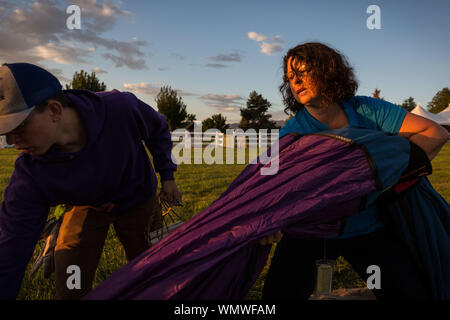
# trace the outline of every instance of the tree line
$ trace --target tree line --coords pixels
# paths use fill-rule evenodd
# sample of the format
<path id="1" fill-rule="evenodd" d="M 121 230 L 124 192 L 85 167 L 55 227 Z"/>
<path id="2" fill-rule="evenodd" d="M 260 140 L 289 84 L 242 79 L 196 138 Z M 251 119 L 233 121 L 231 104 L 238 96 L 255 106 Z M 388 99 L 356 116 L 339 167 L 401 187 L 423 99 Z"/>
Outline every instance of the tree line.
<path id="1" fill-rule="evenodd" d="M 169 86 L 163 86 L 158 93 L 155 100 L 158 112 L 164 115 L 171 131 L 180 128 L 184 128 L 190 131 L 194 130 L 194 123 L 196 116 L 187 112 L 187 106 L 177 92 Z M 269 101 L 255 91 L 251 91 L 245 107 L 240 109 L 241 119 L 239 127 L 244 130 L 251 128 L 256 130 L 263 129 L 274 129 L 279 128 L 274 121 L 269 118 L 273 117 L 267 113 L 272 104 Z M 97 92 L 106 90 L 106 85 L 97 78 L 95 71 L 90 74 L 82 70 L 79 72 L 75 72 L 72 81 L 66 85 L 66 89 L 84 89 Z M 225 132 L 229 127 L 226 117 L 219 113 L 212 116 L 202 121 L 202 130 L 215 129 Z"/>
<path id="2" fill-rule="evenodd" d="M 427 107 L 428 111 L 432 113 L 436 114 L 442 111 L 448 107 L 450 102 L 450 88 L 446 87 L 436 93 L 430 102 L 428 102 Z M 418 105 L 414 100 L 414 98 L 410 96 L 401 103 L 396 104 L 405 109 L 406 111 L 410 112 Z M 381 98 L 380 95 L 381 90 L 376 87 L 372 95 L 375 99 L 376 98 L 384 100 L 384 98 Z"/>
<path id="3" fill-rule="evenodd" d="M 194 130 L 194 123 L 196 116 L 187 112 L 187 107 L 177 92 L 169 86 L 163 86 L 158 93 L 155 100 L 158 112 L 164 115 L 171 131 L 180 128 L 184 128 L 190 131 Z M 245 108 L 240 108 L 240 113 L 241 119 L 239 125 L 241 129 L 245 130 L 252 128 L 256 130 L 265 129 L 274 129 L 279 128 L 274 121 L 271 120 L 271 115 L 267 113 L 272 104 L 256 91 L 252 91 L 249 95 Z M 66 89 L 84 89 L 97 92 L 106 90 L 106 85 L 97 78 L 95 71 L 90 74 L 82 70 L 79 72 L 75 72 L 71 82 L 66 85 Z M 446 87 L 436 93 L 427 106 L 428 110 L 432 113 L 438 113 L 446 108 L 450 102 L 450 89 Z M 226 117 L 225 118 L 220 112 L 202 121 L 202 131 L 214 128 L 224 132 L 229 128 Z M 409 97 L 402 102 L 399 106 L 410 112 L 416 107 L 416 103 L 413 97 Z M 380 95 L 381 90 L 376 87 L 372 95 L 374 98 L 383 99 Z"/>

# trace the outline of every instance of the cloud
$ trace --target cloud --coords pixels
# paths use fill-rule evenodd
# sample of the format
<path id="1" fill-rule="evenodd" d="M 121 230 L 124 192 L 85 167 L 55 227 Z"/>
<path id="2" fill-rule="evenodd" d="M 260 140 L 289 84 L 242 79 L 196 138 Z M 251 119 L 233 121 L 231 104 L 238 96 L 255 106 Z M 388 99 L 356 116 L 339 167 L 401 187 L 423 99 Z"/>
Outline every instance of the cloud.
<path id="1" fill-rule="evenodd" d="M 176 90 L 178 95 L 183 96 L 198 96 L 198 94 L 189 92 L 179 89 L 174 89 Z"/>
<path id="2" fill-rule="evenodd" d="M 146 67 L 145 60 L 141 59 L 137 59 L 130 57 L 123 56 L 110 54 L 111 53 L 109 53 L 101 55 L 107 60 L 110 60 L 114 62 L 116 67 L 120 68 L 118 67 L 126 66 L 131 69 L 137 70 L 144 69 L 148 69 L 148 67 Z"/>
<path id="3" fill-rule="evenodd" d="M 228 95 L 212 94 L 207 94 L 200 97 L 200 99 L 205 100 L 205 104 L 210 107 L 212 107 L 220 111 L 235 112 L 239 112 L 241 105 L 240 101 L 245 99 L 239 95 L 235 94 Z"/>
<path id="4" fill-rule="evenodd" d="M 89 50 L 85 50 L 80 48 L 76 48 L 67 46 L 59 46 L 51 43 L 45 46 L 38 46 L 34 47 L 31 51 L 44 60 L 52 60 L 56 62 L 61 64 L 80 63 L 88 63 L 83 57 L 89 57 Z"/>
<path id="5" fill-rule="evenodd" d="M 46 68 L 45 66 L 37 64 L 39 66 L 43 68 L 44 68 L 51 73 L 61 81 L 64 82 L 69 83 L 73 80 L 64 76 L 63 73 L 62 69 L 56 68 Z"/>
<path id="6" fill-rule="evenodd" d="M 206 67 L 215 68 L 225 68 L 230 66 L 222 64 L 211 63 L 213 64 L 209 63 L 211 64 L 206 64 Z"/>
<path id="7" fill-rule="evenodd" d="M 108 73 L 107 71 L 102 69 L 98 67 L 93 67 L 95 68 L 90 69 L 97 74 L 104 74 Z"/>
<path id="8" fill-rule="evenodd" d="M 124 88 L 130 91 L 138 94 L 142 94 L 157 95 L 160 90 L 160 88 L 155 86 L 150 85 L 149 83 L 142 82 L 140 83 L 133 83 L 135 84 L 129 83 L 125 83 L 123 84 Z"/>
<path id="9" fill-rule="evenodd" d="M 261 52 L 267 55 L 271 55 L 277 52 L 279 52 L 283 50 L 283 45 L 278 43 L 274 43 L 270 44 L 271 43 L 262 42 L 264 43 L 260 44 L 261 50 Z"/>
<path id="10" fill-rule="evenodd" d="M 159 93 L 162 86 L 162 84 L 152 85 L 148 83 L 144 82 L 140 82 L 142 83 L 124 83 L 123 85 L 126 90 L 139 94 L 146 94 L 155 96 Z M 181 96 L 198 96 L 198 94 L 193 93 L 189 92 L 179 89 L 174 89 L 180 97 Z"/>
<path id="11" fill-rule="evenodd" d="M 248 32 L 247 34 L 249 39 L 253 40 L 259 43 L 261 50 L 262 53 L 267 55 L 271 55 L 277 52 L 281 52 L 283 50 L 284 46 L 283 47 L 284 42 L 280 35 L 276 35 L 272 37 L 268 40 L 267 36 L 263 34 L 259 34 L 255 32 Z"/>
<path id="12" fill-rule="evenodd" d="M 243 58 L 243 56 L 238 52 L 233 52 L 235 53 L 223 54 L 219 54 L 215 56 L 209 57 L 209 59 L 218 62 L 241 62 Z"/>
<path id="13" fill-rule="evenodd" d="M 93 56 L 98 53 L 98 49 L 108 50 L 105 58 L 115 63 L 116 67 L 124 66 L 133 69 L 148 68 L 142 50 L 149 43 L 135 39 L 124 41 L 103 37 L 102 33 L 112 30 L 116 24 L 117 20 L 125 18 L 132 21 L 133 17 L 131 13 L 120 8 L 119 2 L 105 1 L 101 4 L 94 0 L 74 0 L 69 3 L 79 5 L 81 9 L 81 29 L 70 30 L 65 26 L 68 15 L 65 11 L 68 3 L 54 0 L 37 0 L 32 2 L 20 1 L 15 3 L 0 1 L 0 42 L 9 44 L 0 46 L 0 56 L 2 60 L 10 62 L 21 61 L 39 64 L 45 61 L 52 61 L 62 64 L 73 64 L 88 63 Z"/>
<path id="14" fill-rule="evenodd" d="M 248 37 L 252 40 L 254 40 L 258 42 L 267 40 L 267 37 L 265 35 L 256 33 L 257 32 L 248 32 Z"/>
<path id="15" fill-rule="evenodd" d="M 276 35 L 272 37 L 271 40 L 272 42 L 277 43 L 284 43 L 284 42 L 281 37 L 280 35 Z"/>
<path id="16" fill-rule="evenodd" d="M 82 24 L 82 28 L 86 27 L 90 30 L 102 33 L 111 29 L 115 26 L 117 18 L 125 18 L 133 21 L 133 16 L 131 12 L 123 10 L 117 5 L 110 1 L 106 1 L 102 5 L 95 0 L 71 0 L 69 4 L 77 5 L 81 8 Z"/>
<path id="17" fill-rule="evenodd" d="M 234 94 L 228 95 L 210 94 L 206 94 L 201 97 L 202 99 L 220 101 L 227 101 L 242 100 L 245 99 L 240 96 L 241 95 Z"/>
<path id="18" fill-rule="evenodd" d="M 60 41 L 58 35 L 65 27 L 65 12 L 59 9 L 51 1 L 41 2 L 37 1 L 27 5 L 29 7 L 20 7 L 10 4 L 4 8 L 0 14 L 0 37 L 2 44 L 0 47 L 0 56 L 6 61 L 14 62 L 17 61 L 31 62 L 36 63 L 44 60 L 49 57 L 49 53 L 35 48 L 40 47 L 44 47 L 49 44 L 57 45 Z M 67 55 L 63 60 L 67 60 Z M 52 55 L 53 59 L 56 56 Z"/>
<path id="19" fill-rule="evenodd" d="M 142 59 L 145 55 L 140 49 L 140 47 L 147 46 L 149 42 L 138 40 L 134 37 L 128 41 L 118 41 L 114 39 L 109 39 L 103 38 L 91 30 L 77 30 L 79 32 L 67 34 L 66 37 L 72 40 L 75 40 L 81 43 L 91 43 L 103 47 L 110 52 L 102 55 L 104 58 L 112 61 L 116 64 L 116 67 L 120 67 L 125 66 L 131 69 L 137 70 L 140 69 L 149 69 L 144 59 Z M 111 51 L 115 51 L 119 54 L 112 54 Z"/>

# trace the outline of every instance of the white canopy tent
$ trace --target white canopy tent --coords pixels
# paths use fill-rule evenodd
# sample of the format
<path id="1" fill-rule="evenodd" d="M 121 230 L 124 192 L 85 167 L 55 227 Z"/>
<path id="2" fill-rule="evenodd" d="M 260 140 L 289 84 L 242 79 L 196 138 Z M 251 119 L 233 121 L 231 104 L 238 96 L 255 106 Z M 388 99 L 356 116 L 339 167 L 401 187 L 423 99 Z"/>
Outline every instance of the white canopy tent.
<path id="1" fill-rule="evenodd" d="M 449 102 L 449 106 L 445 109 L 439 113 L 438 114 L 439 116 L 445 120 L 446 120 L 446 123 L 441 123 L 445 125 L 450 125 L 450 104 Z"/>
<path id="2" fill-rule="evenodd" d="M 450 102 L 447 108 L 443 110 L 439 113 L 437 114 L 441 114 L 445 113 L 450 112 Z"/>
<path id="3" fill-rule="evenodd" d="M 419 104 L 410 112 L 426 118 L 432 120 L 441 125 L 450 125 L 450 106 L 443 111 L 437 114 L 434 114 L 430 112 L 424 108 Z"/>

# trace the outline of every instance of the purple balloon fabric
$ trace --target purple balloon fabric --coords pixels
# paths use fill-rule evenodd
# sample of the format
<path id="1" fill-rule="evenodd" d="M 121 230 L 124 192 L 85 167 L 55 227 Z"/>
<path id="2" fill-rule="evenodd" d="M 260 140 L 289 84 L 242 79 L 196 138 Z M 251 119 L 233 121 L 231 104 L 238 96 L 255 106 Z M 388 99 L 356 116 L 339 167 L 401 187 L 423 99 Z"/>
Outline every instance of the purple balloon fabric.
<path id="1" fill-rule="evenodd" d="M 271 246 L 259 245 L 258 240 L 279 230 L 297 237 L 310 238 L 324 238 L 338 235 L 344 217 L 359 211 L 361 198 L 376 189 L 373 173 L 362 149 L 336 139 L 319 135 L 309 135 L 296 140 L 294 136 L 288 135 L 279 140 L 279 157 L 271 159 L 280 163 L 277 175 L 260 175 L 260 168 L 272 166 L 270 162 L 264 165 L 260 163 L 248 165 L 221 196 L 203 211 L 184 223 L 169 235 L 112 275 L 87 295 L 86 299 L 243 299 L 266 264 Z"/>

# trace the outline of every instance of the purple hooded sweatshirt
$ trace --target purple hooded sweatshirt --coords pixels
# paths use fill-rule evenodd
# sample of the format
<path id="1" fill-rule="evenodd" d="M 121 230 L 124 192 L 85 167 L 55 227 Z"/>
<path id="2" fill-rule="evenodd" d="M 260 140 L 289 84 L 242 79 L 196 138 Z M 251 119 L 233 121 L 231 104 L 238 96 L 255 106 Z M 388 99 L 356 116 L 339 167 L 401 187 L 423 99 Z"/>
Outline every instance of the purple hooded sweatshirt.
<path id="1" fill-rule="evenodd" d="M 155 193 L 157 188 L 157 179 L 144 146 L 143 141 L 151 153 L 155 169 L 160 175 L 162 181 L 172 180 L 176 166 L 171 159 L 172 142 L 167 123 L 162 115 L 130 93 L 116 91 L 96 93 L 83 90 L 65 90 L 66 94 L 73 106 L 80 115 L 86 128 L 87 140 L 82 150 L 72 153 L 55 152 L 52 148 L 42 156 L 33 156 L 21 153 L 16 160 L 15 168 L 4 194 L 4 199 L 0 209 L 0 299 L 13 299 L 17 296 L 26 267 L 46 222 L 50 207 L 60 204 L 100 206 L 113 203 L 112 214 L 119 214 L 142 203 Z"/>

